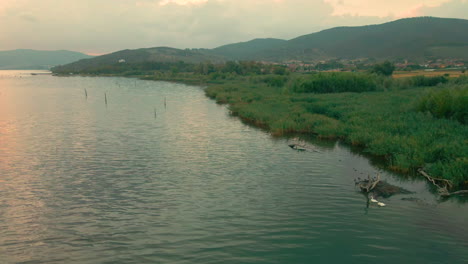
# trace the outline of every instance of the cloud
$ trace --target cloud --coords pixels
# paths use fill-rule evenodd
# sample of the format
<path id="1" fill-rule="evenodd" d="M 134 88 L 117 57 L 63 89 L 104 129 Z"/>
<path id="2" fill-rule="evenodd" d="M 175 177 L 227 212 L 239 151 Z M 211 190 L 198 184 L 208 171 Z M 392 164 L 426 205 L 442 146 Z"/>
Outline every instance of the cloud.
<path id="1" fill-rule="evenodd" d="M 26 25 L 17 14 L 0 17 L 0 24 L 14 26 L 0 28 L 0 49 L 19 47 L 25 48 L 58 49 L 74 49 L 92 52 L 102 52 L 122 49 L 158 46 L 193 47 L 212 47 L 233 42 L 244 41 L 259 37 L 267 37 L 290 38 L 326 27 L 321 22 L 333 10 L 321 0 L 292 0 L 288 1 L 266 0 L 240 0 L 236 1 L 218 0 L 106 0 L 57 1 L 53 0 L 20 0 L 9 6 L 10 10 L 20 10 L 33 16 L 40 22 Z"/>
<path id="2" fill-rule="evenodd" d="M 424 7 L 434 8 L 451 1 L 452 0 L 391 0 L 393 1 L 384 0 L 324 0 L 325 2 L 330 4 L 333 8 L 333 15 L 336 16 L 346 15 L 363 16 L 371 16 L 386 17 L 390 16 L 397 17 L 404 17 L 420 15 L 419 11 Z"/>
<path id="3" fill-rule="evenodd" d="M 22 13 L 21 15 L 20 13 L 20 17 L 24 20 L 29 22 L 34 23 L 39 21 L 36 17 L 30 14 L 26 13 Z"/>
<path id="4" fill-rule="evenodd" d="M 425 6 L 421 8 L 421 12 L 425 15 L 434 16 L 457 18 L 461 18 L 466 19 L 468 18 L 468 0 L 457 0 L 449 2 L 448 2 L 438 7 L 431 7 Z"/>
<path id="5" fill-rule="evenodd" d="M 466 0 L 396 0 L 392 1 L 374 0 L 98 0 L 60 0 L 0 0 L 0 50 L 20 48 L 47 49 L 66 49 L 97 53 L 109 52 L 129 48 L 136 48 L 160 46 L 169 46 L 181 48 L 210 48 L 229 43 L 244 41 L 259 37 L 273 37 L 287 39 L 332 27 L 346 25 L 351 26 L 380 23 L 392 20 L 399 16 L 408 16 L 454 12 L 460 6 L 466 7 Z"/>

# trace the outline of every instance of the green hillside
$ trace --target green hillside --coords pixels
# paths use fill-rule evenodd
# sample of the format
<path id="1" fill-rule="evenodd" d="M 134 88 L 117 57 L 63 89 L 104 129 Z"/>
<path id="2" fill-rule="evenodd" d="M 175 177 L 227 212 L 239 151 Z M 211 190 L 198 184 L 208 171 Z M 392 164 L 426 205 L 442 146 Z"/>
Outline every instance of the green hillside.
<path id="1" fill-rule="evenodd" d="M 43 51 L 24 49 L 17 49 L 19 50 L 4 51 L 0 51 L 0 70 L 11 69 L 48 69 L 52 67 L 57 65 L 66 64 L 82 59 L 87 58 L 91 58 L 91 56 L 82 53 L 70 51 L 63 50 L 53 51 Z"/>
<path id="2" fill-rule="evenodd" d="M 205 50 L 208 54 L 212 54 L 224 57 L 230 60 L 249 60 L 260 52 L 264 50 L 279 47 L 288 41 L 285 40 L 270 38 L 265 39 L 255 39 L 250 41 L 231 44 L 226 45 L 218 47 L 214 49 L 209 50 Z"/>
<path id="3" fill-rule="evenodd" d="M 355 27 L 338 27 L 299 37 L 288 41 L 280 47 L 261 51 L 257 55 L 258 59 L 279 61 L 295 59 L 300 60 L 315 60 L 335 58 L 375 58 L 386 59 L 403 58 L 420 59 L 432 57 L 455 57 L 468 59 L 468 54 L 456 52 L 468 49 L 468 20 L 426 17 L 403 19 L 383 24 Z"/>

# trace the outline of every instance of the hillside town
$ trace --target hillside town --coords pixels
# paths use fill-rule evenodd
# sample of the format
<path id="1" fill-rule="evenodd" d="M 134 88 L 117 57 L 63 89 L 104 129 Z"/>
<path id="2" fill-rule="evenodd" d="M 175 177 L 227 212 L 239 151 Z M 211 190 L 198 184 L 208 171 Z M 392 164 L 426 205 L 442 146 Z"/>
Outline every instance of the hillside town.
<path id="1" fill-rule="evenodd" d="M 359 59 L 341 59 L 325 60 L 313 63 L 294 60 L 287 61 L 283 63 L 279 63 L 277 64 L 285 66 L 292 72 L 303 72 L 326 71 L 352 71 L 365 70 L 369 69 L 378 62 L 374 59 L 363 58 Z M 397 71 L 428 70 L 426 71 L 441 70 L 465 70 L 468 66 L 468 61 L 461 59 L 437 59 L 427 60 L 421 63 L 405 59 L 403 60 L 397 60 L 393 62 Z"/>

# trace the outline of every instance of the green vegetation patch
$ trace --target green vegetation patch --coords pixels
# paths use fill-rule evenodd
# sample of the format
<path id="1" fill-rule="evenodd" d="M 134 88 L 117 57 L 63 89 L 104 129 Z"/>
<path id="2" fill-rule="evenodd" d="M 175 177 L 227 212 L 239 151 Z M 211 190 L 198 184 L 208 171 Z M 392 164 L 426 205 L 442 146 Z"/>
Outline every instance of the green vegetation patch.
<path id="1" fill-rule="evenodd" d="M 366 152 L 383 158 L 391 170 L 408 173 L 414 172 L 422 166 L 431 175 L 451 180 L 460 187 L 468 184 L 468 149 L 467 145 L 468 131 L 466 124 L 466 101 L 468 82 L 458 79 L 440 83 L 435 87 L 420 87 L 408 86 L 415 83 L 411 79 L 401 80 L 394 80 L 367 74 L 339 73 L 331 73 L 306 76 L 288 76 L 288 81 L 281 87 L 253 78 L 211 86 L 206 89 L 206 94 L 221 103 L 228 103 L 232 112 L 245 120 L 268 129 L 276 136 L 291 132 L 312 133 L 328 138 L 338 138 L 352 145 L 360 146 Z M 314 86 L 325 87 L 329 82 L 336 86 L 327 93 L 316 93 L 308 91 L 307 85 L 298 88 L 297 84 L 310 83 Z M 364 87 L 350 93 L 347 88 L 339 88 L 339 84 L 345 87 L 357 87 L 360 82 L 364 83 Z"/>
<path id="2" fill-rule="evenodd" d="M 360 92 L 373 91 L 377 90 L 377 85 L 376 78 L 372 75 L 360 73 L 341 72 L 343 73 L 321 73 L 312 75 L 305 79 L 300 79 L 296 81 L 293 87 L 293 91 L 299 93 L 330 93 L 353 92 Z"/>
<path id="3" fill-rule="evenodd" d="M 468 85 L 460 86 L 461 85 L 447 88 L 439 89 L 435 89 L 431 90 L 421 97 L 418 103 L 417 108 L 419 111 L 431 113 L 434 116 L 438 118 L 442 118 L 458 120 L 459 122 L 464 124 L 468 124 Z"/>

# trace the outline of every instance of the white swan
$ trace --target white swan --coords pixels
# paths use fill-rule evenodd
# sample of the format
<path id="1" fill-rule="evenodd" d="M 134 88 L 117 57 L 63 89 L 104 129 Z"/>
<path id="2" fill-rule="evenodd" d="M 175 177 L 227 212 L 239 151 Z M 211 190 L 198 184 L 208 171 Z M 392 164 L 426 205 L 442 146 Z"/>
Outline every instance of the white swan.
<path id="1" fill-rule="evenodd" d="M 387 205 L 381 202 L 378 202 L 377 205 L 381 207 L 383 207 Z"/>
<path id="2" fill-rule="evenodd" d="M 379 203 L 376 199 L 375 200 L 373 196 L 370 196 L 371 199 L 369 200 L 374 203 Z"/>

